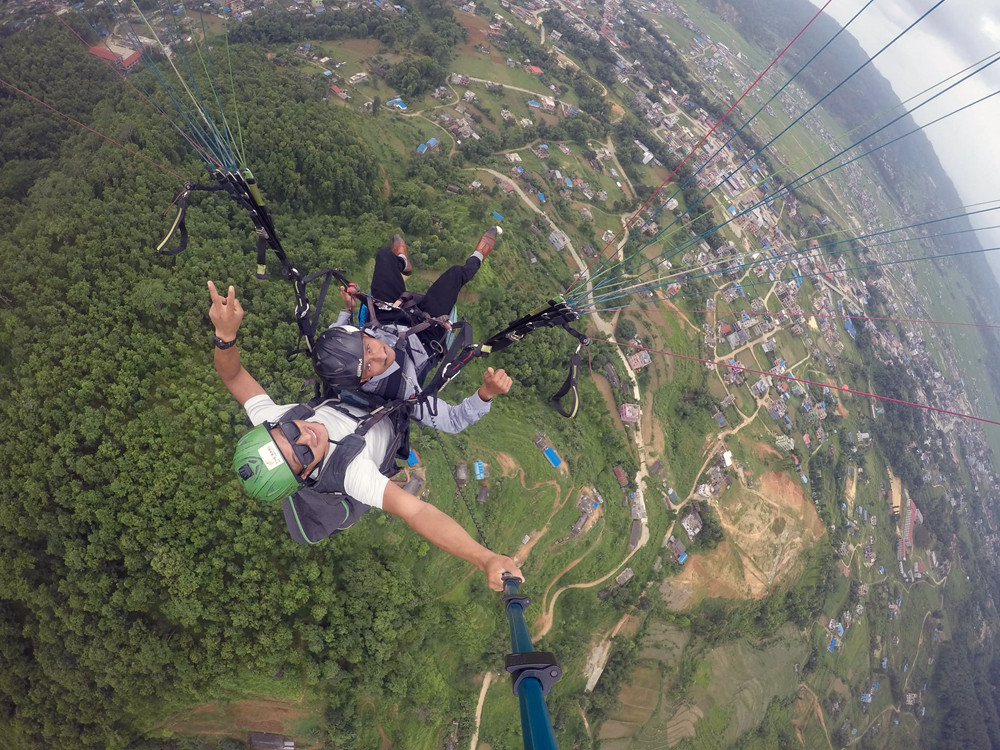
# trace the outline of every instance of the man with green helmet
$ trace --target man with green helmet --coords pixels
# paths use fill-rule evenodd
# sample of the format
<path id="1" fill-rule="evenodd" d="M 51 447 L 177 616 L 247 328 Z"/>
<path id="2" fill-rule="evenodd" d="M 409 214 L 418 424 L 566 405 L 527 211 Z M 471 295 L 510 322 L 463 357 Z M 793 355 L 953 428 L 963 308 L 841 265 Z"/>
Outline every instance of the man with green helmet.
<path id="1" fill-rule="evenodd" d="M 391 420 L 383 419 L 358 427 L 366 413 L 320 404 L 314 409 L 303 405 L 276 405 L 263 388 L 243 367 L 235 344 L 244 312 L 231 285 L 225 298 L 218 293 L 213 282 L 207 282 L 212 302 L 209 315 L 215 327 L 215 367 L 225 385 L 246 411 L 255 427 L 240 440 L 234 459 L 234 468 L 244 488 L 254 497 L 266 501 L 286 501 L 285 508 L 290 534 L 299 541 L 313 541 L 309 536 L 309 514 L 316 510 L 326 522 L 330 513 L 341 513 L 343 518 L 324 534 L 334 533 L 354 522 L 369 507 L 380 508 L 403 519 L 412 529 L 438 547 L 478 567 L 486 574 L 490 588 L 502 591 L 502 576 L 506 571 L 524 579 L 514 559 L 494 553 L 475 541 L 453 518 L 397 486 L 382 472 L 392 460 L 397 439 Z M 312 504 L 303 514 L 287 504 L 288 496 L 312 493 L 321 500 L 329 491 L 332 501 Z"/>

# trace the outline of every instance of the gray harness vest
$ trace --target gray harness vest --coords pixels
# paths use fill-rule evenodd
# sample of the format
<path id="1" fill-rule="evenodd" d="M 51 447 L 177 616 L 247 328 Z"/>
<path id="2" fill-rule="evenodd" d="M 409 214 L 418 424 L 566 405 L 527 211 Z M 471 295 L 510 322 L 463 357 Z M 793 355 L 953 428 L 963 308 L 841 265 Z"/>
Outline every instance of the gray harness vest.
<path id="1" fill-rule="evenodd" d="M 378 409 L 369 416 L 359 420 L 338 402 L 327 400 L 315 405 L 327 405 L 358 421 L 358 426 L 354 432 L 334 443 L 333 451 L 320 470 L 318 477 L 300 488 L 295 494 L 283 500 L 283 510 L 287 529 L 292 539 L 299 543 L 314 544 L 353 525 L 370 507 L 347 494 L 345 486 L 346 470 L 365 447 L 365 436 L 370 429 L 381 420 L 407 409 L 401 404 Z M 395 430 L 393 443 L 388 448 L 379 471 L 389 478 L 397 473 L 395 459 L 400 445 L 405 437 Z M 281 422 L 312 419 L 316 412 L 311 405 L 302 404 L 294 407 L 281 416 Z M 404 413 L 402 417 L 405 422 L 408 418 Z"/>

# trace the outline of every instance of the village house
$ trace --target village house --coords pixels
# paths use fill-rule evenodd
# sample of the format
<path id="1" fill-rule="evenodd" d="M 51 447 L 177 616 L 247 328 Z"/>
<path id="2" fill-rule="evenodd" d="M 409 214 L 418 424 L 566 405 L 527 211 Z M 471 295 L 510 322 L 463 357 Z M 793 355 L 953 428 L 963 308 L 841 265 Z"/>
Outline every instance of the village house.
<path id="1" fill-rule="evenodd" d="M 641 350 L 630 354 L 626 358 L 630 367 L 635 371 L 637 371 L 647 366 L 651 363 L 651 358 L 648 351 Z"/>
<path id="2" fill-rule="evenodd" d="M 641 417 L 641 412 L 639 404 L 625 403 L 620 407 L 620 417 L 623 423 L 633 423 L 638 422 Z"/>
<path id="3" fill-rule="evenodd" d="M 403 485 L 403 489 L 410 493 L 412 495 L 419 495 L 422 488 L 423 490 L 424 482 L 424 478 L 415 474 L 407 480 L 406 484 Z"/>
<path id="4" fill-rule="evenodd" d="M 682 563 L 687 559 L 686 548 L 681 541 L 671 534 L 667 539 L 666 546 L 670 551 L 673 559 L 678 562 Z"/>
<path id="5" fill-rule="evenodd" d="M 692 509 L 681 521 L 681 525 L 685 530 L 690 540 L 694 540 L 697 535 L 703 528 L 703 522 L 697 510 Z"/>

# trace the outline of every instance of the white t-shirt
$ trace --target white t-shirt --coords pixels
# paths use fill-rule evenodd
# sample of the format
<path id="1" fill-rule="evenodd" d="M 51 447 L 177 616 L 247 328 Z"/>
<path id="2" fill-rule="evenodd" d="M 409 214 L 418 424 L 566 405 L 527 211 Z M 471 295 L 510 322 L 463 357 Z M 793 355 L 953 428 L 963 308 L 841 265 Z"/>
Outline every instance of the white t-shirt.
<path id="1" fill-rule="evenodd" d="M 382 508 L 383 493 L 390 479 L 379 472 L 379 468 L 392 441 L 393 436 L 390 420 L 386 419 L 373 426 L 365 436 L 365 447 L 347 468 L 345 478 L 345 489 L 350 496 L 363 503 L 378 508 Z M 339 440 L 355 431 L 358 423 L 334 408 L 320 405 L 315 411 L 315 416 L 310 420 L 324 425 L 332 440 Z M 253 425 L 257 426 L 266 421 L 275 422 L 295 404 L 277 405 L 266 393 L 251 398 L 244 404 L 244 408 Z M 328 460 L 336 446 L 331 444 L 324 463 Z"/>

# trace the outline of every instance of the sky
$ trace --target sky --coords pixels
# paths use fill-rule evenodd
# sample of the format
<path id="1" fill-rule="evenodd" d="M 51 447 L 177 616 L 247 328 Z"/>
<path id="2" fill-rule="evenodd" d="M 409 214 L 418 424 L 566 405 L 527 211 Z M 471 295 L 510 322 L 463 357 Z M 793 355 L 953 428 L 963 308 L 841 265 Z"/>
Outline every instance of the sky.
<path id="1" fill-rule="evenodd" d="M 979 61 L 1000 51 L 1000 4 L 991 0 L 946 0 L 874 60 L 876 68 L 891 84 L 902 101 Z M 1000 98 L 999 94 L 989 100 L 924 129 L 965 205 L 1000 199 Z M 868 54 L 873 55 L 936 4 L 937 0 L 875 0 L 848 29 Z M 1000 65 L 999 61 L 940 98 L 941 104 L 934 103 L 912 113 L 919 126 L 978 98 L 1000 91 Z M 864 0 L 833 0 L 824 11 L 843 25 L 865 5 Z M 1000 229 L 976 233 L 983 247 L 1000 247 Z M 999 210 L 972 219 L 974 226 L 1000 225 Z M 1000 281 L 1000 254 L 1000 250 L 986 255 Z M 815 7 L 821 7 L 826 0 L 809 0 Z"/>

